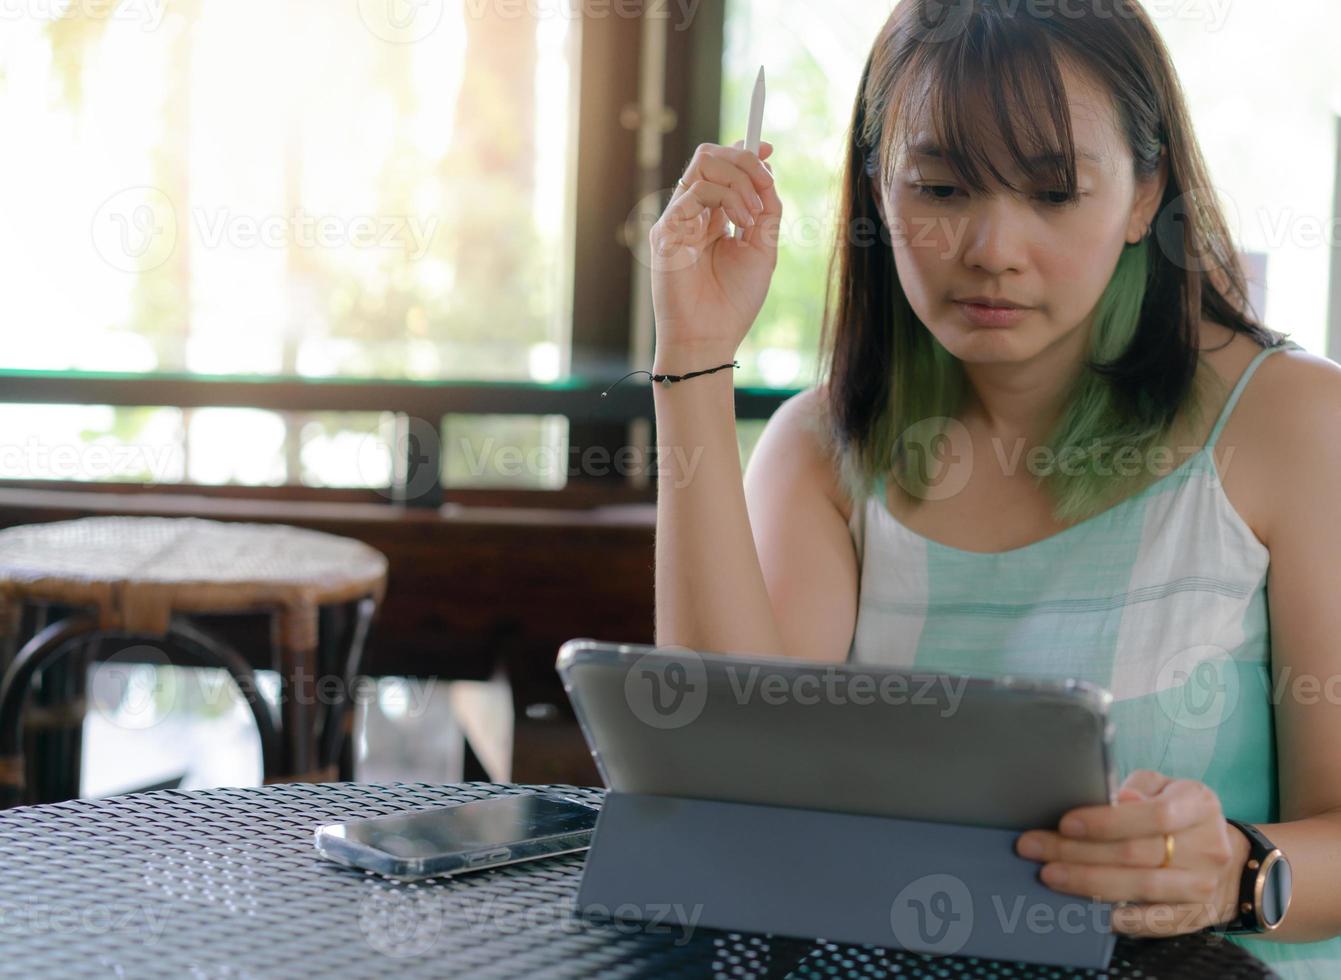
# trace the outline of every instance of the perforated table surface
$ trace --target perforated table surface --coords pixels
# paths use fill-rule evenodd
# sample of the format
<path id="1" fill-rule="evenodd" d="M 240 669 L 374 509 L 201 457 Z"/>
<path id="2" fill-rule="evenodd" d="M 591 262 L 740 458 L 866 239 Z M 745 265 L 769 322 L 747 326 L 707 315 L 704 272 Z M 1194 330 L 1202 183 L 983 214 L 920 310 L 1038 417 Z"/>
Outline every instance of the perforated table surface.
<path id="1" fill-rule="evenodd" d="M 1120 940 L 1108 971 L 1079 971 L 654 924 L 583 921 L 572 912 L 584 858 L 579 854 L 447 878 L 405 884 L 329 863 L 313 851 L 313 828 L 319 824 L 533 790 L 557 791 L 599 805 L 605 791 L 590 788 L 469 783 L 448 785 L 331 783 L 146 793 L 0 811 L 0 975 L 30 977 L 226 978 L 337 977 L 819 977 L 1196 977 L 1240 978 L 1272 976 L 1261 963 L 1230 941 L 1201 933 L 1164 940 Z"/>

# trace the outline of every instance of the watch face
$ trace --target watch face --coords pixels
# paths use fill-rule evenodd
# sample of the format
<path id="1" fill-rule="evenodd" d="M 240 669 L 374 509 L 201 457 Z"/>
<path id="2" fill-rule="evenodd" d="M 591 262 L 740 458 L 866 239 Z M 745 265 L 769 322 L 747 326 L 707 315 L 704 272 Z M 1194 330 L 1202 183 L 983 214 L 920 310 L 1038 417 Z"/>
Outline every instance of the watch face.
<path id="1" fill-rule="evenodd" d="M 1270 865 L 1267 871 L 1259 907 L 1261 916 L 1266 927 L 1273 928 L 1281 921 L 1288 907 L 1291 893 L 1291 870 L 1288 861 L 1282 857 Z"/>

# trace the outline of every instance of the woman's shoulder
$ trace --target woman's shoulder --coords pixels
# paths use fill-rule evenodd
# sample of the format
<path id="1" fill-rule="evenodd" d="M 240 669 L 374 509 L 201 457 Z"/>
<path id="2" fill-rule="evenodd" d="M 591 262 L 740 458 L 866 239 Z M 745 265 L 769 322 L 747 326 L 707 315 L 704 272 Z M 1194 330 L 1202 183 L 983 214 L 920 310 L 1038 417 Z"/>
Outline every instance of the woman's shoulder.
<path id="1" fill-rule="evenodd" d="M 1341 365 L 1302 349 L 1285 348 L 1262 358 L 1229 414 L 1216 444 L 1217 461 L 1224 476 L 1224 487 L 1260 540 L 1270 546 L 1271 528 L 1281 507 L 1281 484 L 1312 479 L 1311 466 L 1330 454 L 1341 418 Z M 1219 376 L 1227 395 L 1264 349 L 1254 338 L 1217 324 L 1203 324 L 1202 355 Z"/>
<path id="2" fill-rule="evenodd" d="M 1300 349 L 1287 347 L 1263 358 L 1240 394 L 1240 398 L 1232 412 L 1229 423 L 1241 428 L 1265 432 L 1278 422 L 1295 417 L 1301 403 L 1336 397 L 1341 391 L 1341 367 L 1331 360 Z M 1207 321 L 1202 326 L 1201 356 L 1217 373 L 1227 393 L 1242 379 L 1254 360 L 1265 350 L 1253 337 L 1225 326 Z"/>
<path id="3" fill-rule="evenodd" d="M 845 520 L 850 520 L 853 506 L 851 498 L 843 488 L 840 476 L 840 458 L 835 439 L 827 385 L 822 382 L 794 394 L 783 402 L 769 420 L 768 429 L 775 430 L 775 437 L 795 455 L 795 462 L 805 476 L 816 481 Z"/>

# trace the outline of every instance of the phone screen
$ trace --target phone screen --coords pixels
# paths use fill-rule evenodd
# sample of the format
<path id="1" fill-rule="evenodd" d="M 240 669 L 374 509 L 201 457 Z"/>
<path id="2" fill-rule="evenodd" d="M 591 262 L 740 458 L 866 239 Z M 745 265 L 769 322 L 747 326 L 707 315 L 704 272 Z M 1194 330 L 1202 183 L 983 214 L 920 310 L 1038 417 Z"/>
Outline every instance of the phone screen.
<path id="1" fill-rule="evenodd" d="M 420 858 L 475 850 L 492 845 L 506 845 L 550 836 L 582 832 L 593 828 L 598 814 L 597 809 L 574 802 L 537 795 L 511 795 L 429 810 L 349 822 L 343 826 L 341 835 L 345 840 L 402 858 Z"/>

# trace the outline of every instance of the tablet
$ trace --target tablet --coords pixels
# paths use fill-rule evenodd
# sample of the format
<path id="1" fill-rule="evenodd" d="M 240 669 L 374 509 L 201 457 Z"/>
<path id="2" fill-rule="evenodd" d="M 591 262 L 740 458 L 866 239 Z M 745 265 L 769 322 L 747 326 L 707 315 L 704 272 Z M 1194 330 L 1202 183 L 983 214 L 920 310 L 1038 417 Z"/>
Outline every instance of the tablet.
<path id="1" fill-rule="evenodd" d="M 834 664 L 575 639 L 562 645 L 555 664 L 602 779 L 613 791 L 815 809 L 1008 829 L 1055 828 L 1064 812 L 1079 806 L 1116 802 L 1109 691 L 1079 679 L 970 675 L 847 663 Z"/>

